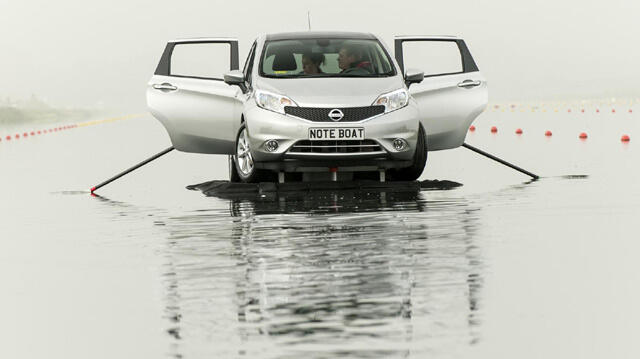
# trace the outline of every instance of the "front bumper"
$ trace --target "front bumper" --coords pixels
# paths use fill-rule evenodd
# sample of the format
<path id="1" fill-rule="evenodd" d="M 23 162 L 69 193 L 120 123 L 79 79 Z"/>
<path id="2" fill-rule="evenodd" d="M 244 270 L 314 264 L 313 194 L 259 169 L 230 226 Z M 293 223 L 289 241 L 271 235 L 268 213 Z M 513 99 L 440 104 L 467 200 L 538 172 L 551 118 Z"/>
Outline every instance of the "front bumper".
<path id="1" fill-rule="evenodd" d="M 366 167 L 391 168 L 400 168 L 410 166 L 417 141 L 419 126 L 418 108 L 415 102 L 411 101 L 406 107 L 392 112 L 383 114 L 359 122 L 315 122 L 262 109 L 256 106 L 245 109 L 245 122 L 248 132 L 251 151 L 257 168 L 264 168 L 284 170 L 289 171 L 293 168 L 339 166 L 343 168 L 359 168 L 366 164 Z M 365 139 L 373 141 L 380 146 L 375 152 L 338 153 L 294 153 L 289 151 L 296 142 L 308 140 L 308 131 L 310 127 L 317 128 L 336 128 L 363 127 L 365 132 Z M 396 150 L 392 145 L 395 138 L 402 138 L 408 143 L 408 147 L 400 151 Z M 279 145 L 276 151 L 270 152 L 266 150 L 265 143 L 269 140 L 277 140 Z"/>

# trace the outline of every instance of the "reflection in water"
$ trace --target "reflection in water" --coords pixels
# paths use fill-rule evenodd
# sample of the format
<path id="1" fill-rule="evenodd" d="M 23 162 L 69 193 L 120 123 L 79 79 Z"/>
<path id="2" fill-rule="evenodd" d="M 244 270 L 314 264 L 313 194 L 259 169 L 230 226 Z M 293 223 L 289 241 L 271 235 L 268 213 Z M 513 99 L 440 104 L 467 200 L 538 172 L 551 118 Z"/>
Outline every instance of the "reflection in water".
<path id="1" fill-rule="evenodd" d="M 482 266 L 479 250 L 474 244 L 474 234 L 477 224 L 477 211 L 464 200 L 428 201 L 424 193 L 357 193 L 340 192 L 288 197 L 265 201 L 229 201 L 231 216 L 221 210 L 199 211 L 185 216 L 168 218 L 163 224 L 169 233 L 166 280 L 168 332 L 174 339 L 173 356 L 252 357 L 422 357 L 430 353 L 452 353 L 477 341 L 478 305 Z"/>

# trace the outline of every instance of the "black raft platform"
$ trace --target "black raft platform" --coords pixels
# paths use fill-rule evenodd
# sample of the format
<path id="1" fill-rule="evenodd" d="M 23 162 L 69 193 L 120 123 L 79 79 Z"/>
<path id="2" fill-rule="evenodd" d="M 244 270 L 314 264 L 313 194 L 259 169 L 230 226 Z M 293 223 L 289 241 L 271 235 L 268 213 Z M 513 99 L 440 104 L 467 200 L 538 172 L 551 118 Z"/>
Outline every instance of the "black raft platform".
<path id="1" fill-rule="evenodd" d="M 395 193 L 402 192 L 418 192 L 426 190 L 447 190 L 463 186 L 459 183 L 446 180 L 429 180 L 404 182 L 398 181 L 388 182 L 366 181 L 308 182 L 297 182 L 275 183 L 271 182 L 251 183 L 234 183 L 227 181 L 216 180 L 187 186 L 188 190 L 198 190 L 207 196 L 226 198 L 252 198 L 268 196 L 305 193 L 354 191 Z"/>

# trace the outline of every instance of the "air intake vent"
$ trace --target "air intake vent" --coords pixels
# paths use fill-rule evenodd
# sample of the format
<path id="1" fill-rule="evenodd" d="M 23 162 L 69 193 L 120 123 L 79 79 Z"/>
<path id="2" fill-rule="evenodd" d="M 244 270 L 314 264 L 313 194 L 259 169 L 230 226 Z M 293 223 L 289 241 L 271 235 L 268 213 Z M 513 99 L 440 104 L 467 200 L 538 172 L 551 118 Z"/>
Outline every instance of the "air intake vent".
<path id="1" fill-rule="evenodd" d="M 380 105 L 375 106 L 356 107 L 340 108 L 325 108 L 305 107 L 285 106 L 285 112 L 286 114 L 316 122 L 334 122 L 330 117 L 329 114 L 332 110 L 337 109 L 341 111 L 344 116 L 340 120 L 335 122 L 350 122 L 360 121 L 384 113 L 385 107 Z"/>
<path id="2" fill-rule="evenodd" d="M 375 140 L 338 140 L 316 141 L 302 140 L 297 142 L 289 149 L 289 153 L 368 153 L 383 152 L 381 147 Z"/>

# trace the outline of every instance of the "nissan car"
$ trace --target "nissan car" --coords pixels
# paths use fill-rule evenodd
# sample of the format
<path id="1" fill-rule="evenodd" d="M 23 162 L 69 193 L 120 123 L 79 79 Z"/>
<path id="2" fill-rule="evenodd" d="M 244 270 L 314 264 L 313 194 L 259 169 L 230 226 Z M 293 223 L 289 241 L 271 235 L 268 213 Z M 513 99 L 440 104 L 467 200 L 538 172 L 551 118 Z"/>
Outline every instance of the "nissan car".
<path id="1" fill-rule="evenodd" d="M 377 36 L 369 33 L 308 31 L 260 35 L 252 44 L 241 70 L 239 64 L 238 40 L 231 38 L 200 38 L 168 41 L 147 89 L 147 104 L 151 113 L 166 129 L 174 148 L 185 152 L 228 155 L 230 180 L 236 182 L 337 180 L 375 177 L 380 180 L 409 181 L 419 179 L 425 167 L 428 152 L 451 149 L 462 146 L 469 127 L 488 104 L 487 84 L 463 39 L 449 36 L 397 36 L 392 50 Z"/>

